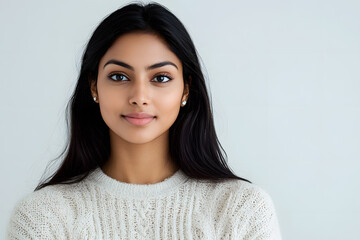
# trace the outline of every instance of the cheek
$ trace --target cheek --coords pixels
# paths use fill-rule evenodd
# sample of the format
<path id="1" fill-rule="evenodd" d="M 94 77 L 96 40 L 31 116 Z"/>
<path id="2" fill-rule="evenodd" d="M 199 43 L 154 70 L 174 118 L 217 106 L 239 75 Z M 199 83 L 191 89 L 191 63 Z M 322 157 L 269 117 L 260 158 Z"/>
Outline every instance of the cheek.
<path id="1" fill-rule="evenodd" d="M 99 105 L 101 114 L 104 121 L 109 125 L 111 122 L 116 121 L 120 118 L 120 116 L 124 109 L 124 105 L 126 105 L 124 98 L 120 92 L 119 94 L 119 89 L 113 88 L 104 85 L 98 88 L 98 90 L 100 98 Z"/>
<path id="2" fill-rule="evenodd" d="M 171 93 L 159 95 L 154 99 L 154 105 L 157 110 L 159 115 L 164 119 L 166 118 L 170 120 L 170 119 L 174 119 L 175 120 L 180 110 L 181 92 L 171 92 Z"/>

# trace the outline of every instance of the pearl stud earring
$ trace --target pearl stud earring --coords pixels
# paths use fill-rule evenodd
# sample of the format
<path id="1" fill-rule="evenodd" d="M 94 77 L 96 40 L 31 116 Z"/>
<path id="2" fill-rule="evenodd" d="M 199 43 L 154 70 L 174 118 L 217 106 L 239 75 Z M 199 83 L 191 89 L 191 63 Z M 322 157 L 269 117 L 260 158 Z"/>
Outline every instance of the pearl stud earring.
<path id="1" fill-rule="evenodd" d="M 184 101 L 182 102 L 183 106 L 186 104 L 186 101 Z"/>

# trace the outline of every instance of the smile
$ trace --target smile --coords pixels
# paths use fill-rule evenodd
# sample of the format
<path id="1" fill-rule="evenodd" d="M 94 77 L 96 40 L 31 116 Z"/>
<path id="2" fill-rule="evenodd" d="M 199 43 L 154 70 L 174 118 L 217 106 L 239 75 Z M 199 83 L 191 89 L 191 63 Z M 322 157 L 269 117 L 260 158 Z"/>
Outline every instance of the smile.
<path id="1" fill-rule="evenodd" d="M 155 117 L 141 118 L 135 118 L 124 116 L 123 116 L 128 122 L 134 125 L 138 126 L 142 126 L 147 124 L 151 122 L 154 118 Z"/>

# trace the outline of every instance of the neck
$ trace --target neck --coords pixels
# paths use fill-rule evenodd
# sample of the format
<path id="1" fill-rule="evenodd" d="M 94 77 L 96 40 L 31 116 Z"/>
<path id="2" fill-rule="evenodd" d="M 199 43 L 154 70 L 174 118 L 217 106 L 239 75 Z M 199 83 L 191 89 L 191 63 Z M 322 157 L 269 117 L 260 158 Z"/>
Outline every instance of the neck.
<path id="1" fill-rule="evenodd" d="M 160 182 L 174 174 L 179 168 L 170 157 L 169 146 L 168 133 L 164 134 L 150 142 L 138 144 L 128 142 L 123 140 L 110 131 L 111 153 L 109 159 L 101 168 L 106 175 L 121 182 L 137 184 L 152 184 Z"/>

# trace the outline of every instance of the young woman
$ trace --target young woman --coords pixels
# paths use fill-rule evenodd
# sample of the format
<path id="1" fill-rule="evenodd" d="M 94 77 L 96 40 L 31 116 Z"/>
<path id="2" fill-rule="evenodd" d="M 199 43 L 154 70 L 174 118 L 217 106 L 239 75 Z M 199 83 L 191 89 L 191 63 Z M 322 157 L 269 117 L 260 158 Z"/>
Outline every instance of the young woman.
<path id="1" fill-rule="evenodd" d="M 227 165 L 216 134 L 208 94 L 196 51 L 192 41 L 184 26 L 171 12 L 161 5 L 154 4 L 130 4 L 114 12 L 101 22 L 90 39 L 84 53 L 77 85 L 70 102 L 70 142 L 62 154 L 66 154 L 58 170 L 49 178 L 37 186 L 34 192 L 19 201 L 13 211 L 8 228 L 7 239 L 281 239 L 277 217 L 271 197 L 263 190 L 249 181 L 233 174 Z"/>

